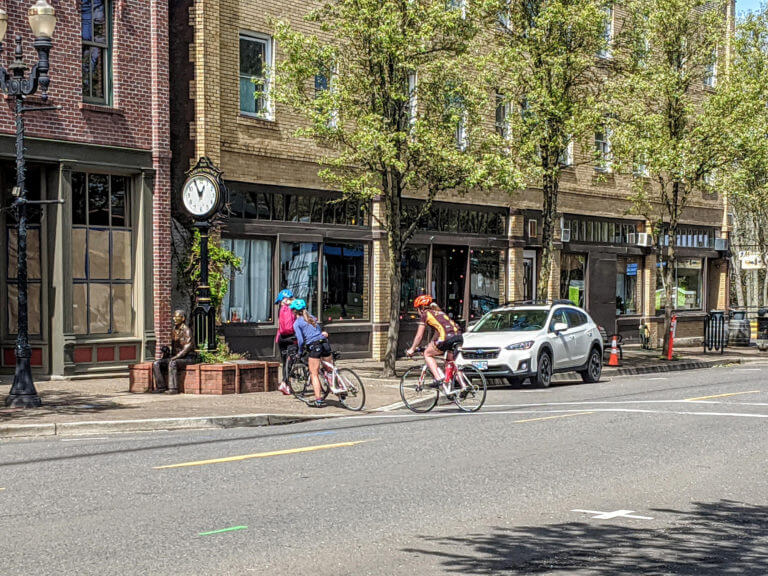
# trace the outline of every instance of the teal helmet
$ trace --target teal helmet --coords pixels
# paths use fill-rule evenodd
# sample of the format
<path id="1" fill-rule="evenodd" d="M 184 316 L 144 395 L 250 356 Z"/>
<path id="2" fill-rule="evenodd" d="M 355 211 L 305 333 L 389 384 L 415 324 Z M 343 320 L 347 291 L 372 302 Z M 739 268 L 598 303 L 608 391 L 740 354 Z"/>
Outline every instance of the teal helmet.
<path id="1" fill-rule="evenodd" d="M 291 302 L 291 303 L 289 307 L 291 310 L 302 311 L 307 308 L 306 307 L 306 302 L 302 299 L 296 299 Z"/>
<path id="2" fill-rule="evenodd" d="M 275 303 L 276 304 L 287 298 L 293 298 L 293 294 L 291 290 L 289 289 L 284 289 L 279 292 L 279 293 L 276 298 Z"/>

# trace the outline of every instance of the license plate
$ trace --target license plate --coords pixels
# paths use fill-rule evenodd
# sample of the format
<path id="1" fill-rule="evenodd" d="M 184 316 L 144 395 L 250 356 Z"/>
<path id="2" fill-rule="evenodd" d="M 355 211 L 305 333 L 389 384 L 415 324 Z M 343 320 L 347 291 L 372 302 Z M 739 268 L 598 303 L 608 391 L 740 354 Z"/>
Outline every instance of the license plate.
<path id="1" fill-rule="evenodd" d="M 486 361 L 478 361 L 476 362 L 472 362 L 472 364 L 476 369 L 481 370 L 487 370 L 488 368 L 488 362 Z"/>

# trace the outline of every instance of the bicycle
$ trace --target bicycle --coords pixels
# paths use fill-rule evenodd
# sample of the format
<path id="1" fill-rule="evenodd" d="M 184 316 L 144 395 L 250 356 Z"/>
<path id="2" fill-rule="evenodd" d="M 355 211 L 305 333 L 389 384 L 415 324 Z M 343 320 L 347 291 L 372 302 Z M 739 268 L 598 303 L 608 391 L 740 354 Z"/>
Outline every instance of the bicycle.
<path id="1" fill-rule="evenodd" d="M 437 404 L 441 389 L 445 396 L 464 412 L 474 412 L 480 409 L 485 401 L 487 390 L 487 382 L 484 374 L 472 365 L 457 366 L 454 360 L 448 360 L 448 351 L 443 355 L 445 373 L 449 376 L 449 380 L 438 385 L 433 384 L 433 376 L 426 363 L 419 367 L 413 367 L 407 370 L 401 379 L 400 386 L 400 395 L 405 405 L 412 411 L 418 413 L 425 413 L 431 411 Z M 456 346 L 450 350 L 455 356 L 460 347 Z"/>
<path id="2" fill-rule="evenodd" d="M 364 409 L 366 395 L 362 381 L 354 371 L 348 368 L 339 368 L 333 364 L 321 360 L 321 368 L 319 372 L 323 400 L 331 393 L 337 396 L 341 405 L 352 411 L 360 411 Z M 306 353 L 300 357 L 296 355 L 292 356 L 292 364 L 289 375 L 289 386 L 295 397 L 304 402 L 308 402 L 303 396 L 314 394 L 308 366 L 306 360 Z M 333 356 L 334 361 L 340 357 L 340 352 L 334 351 Z"/>

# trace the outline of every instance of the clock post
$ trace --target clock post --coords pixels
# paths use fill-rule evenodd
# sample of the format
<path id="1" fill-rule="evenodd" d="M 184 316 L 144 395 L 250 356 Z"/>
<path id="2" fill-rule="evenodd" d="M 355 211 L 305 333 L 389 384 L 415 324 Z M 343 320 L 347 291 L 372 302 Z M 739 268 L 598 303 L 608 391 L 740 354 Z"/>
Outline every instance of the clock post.
<path id="1" fill-rule="evenodd" d="M 182 190 L 182 201 L 185 208 L 195 221 L 194 226 L 199 232 L 201 240 L 200 247 L 200 281 L 195 291 L 196 303 L 192 314 L 195 348 L 199 350 L 213 350 L 217 349 L 216 334 L 216 310 L 212 303 L 209 281 L 209 234 L 213 219 L 226 202 L 226 188 L 221 177 L 221 171 L 216 168 L 208 158 L 201 157 L 194 168 L 189 171 Z"/>

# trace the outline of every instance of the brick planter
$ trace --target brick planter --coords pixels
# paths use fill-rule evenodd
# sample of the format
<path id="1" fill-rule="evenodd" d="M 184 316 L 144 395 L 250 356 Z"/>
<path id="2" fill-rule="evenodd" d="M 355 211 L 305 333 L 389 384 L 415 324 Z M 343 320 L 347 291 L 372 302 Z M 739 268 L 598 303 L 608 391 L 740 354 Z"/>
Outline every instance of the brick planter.
<path id="1" fill-rule="evenodd" d="M 134 364 L 129 367 L 129 392 L 134 393 L 142 393 L 149 392 L 153 386 L 153 381 L 152 362 L 143 362 L 145 363 Z"/>
<path id="2" fill-rule="evenodd" d="M 280 363 L 244 360 L 221 364 L 193 364 L 179 370 L 179 391 L 186 394 L 218 395 L 244 393 L 274 391 L 279 384 L 280 372 Z M 153 390 L 152 362 L 133 364 L 129 369 L 130 393 L 144 393 Z"/>

